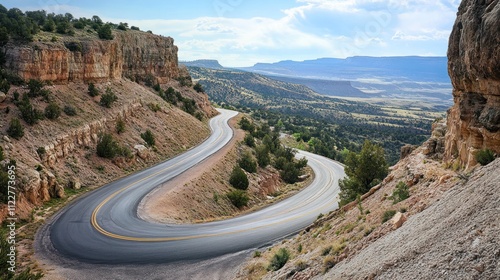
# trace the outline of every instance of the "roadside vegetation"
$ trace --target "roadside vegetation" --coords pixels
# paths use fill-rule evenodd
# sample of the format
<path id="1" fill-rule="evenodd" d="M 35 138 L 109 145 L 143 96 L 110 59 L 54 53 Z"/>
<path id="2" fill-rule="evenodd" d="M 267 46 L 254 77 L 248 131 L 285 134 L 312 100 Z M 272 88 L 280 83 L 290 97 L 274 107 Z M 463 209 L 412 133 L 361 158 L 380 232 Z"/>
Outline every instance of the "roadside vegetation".
<path id="1" fill-rule="evenodd" d="M 260 167 L 262 169 L 269 167 L 270 165 L 278 171 L 282 180 L 288 184 L 293 184 L 301 180 L 300 177 L 303 173 L 304 169 L 307 165 L 307 159 L 295 159 L 295 155 L 296 151 L 281 144 L 280 140 L 279 127 L 272 130 L 267 123 L 256 124 L 246 117 L 242 117 L 239 123 L 240 128 L 245 130 L 246 134 L 243 141 L 244 146 L 237 164 L 232 171 L 229 180 L 230 185 L 235 189 L 227 195 L 233 205 L 239 208 L 246 206 L 249 200 L 248 196 L 246 192 L 249 186 L 249 180 L 247 174 L 256 173 Z"/>

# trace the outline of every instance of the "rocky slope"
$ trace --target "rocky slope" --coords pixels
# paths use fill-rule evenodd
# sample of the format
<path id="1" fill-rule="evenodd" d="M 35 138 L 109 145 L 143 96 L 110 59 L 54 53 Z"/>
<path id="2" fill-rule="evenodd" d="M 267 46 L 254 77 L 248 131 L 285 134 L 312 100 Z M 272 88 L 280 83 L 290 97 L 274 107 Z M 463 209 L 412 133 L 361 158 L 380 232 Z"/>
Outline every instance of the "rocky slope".
<path id="1" fill-rule="evenodd" d="M 446 137 L 446 150 L 445 157 L 448 161 L 457 159 L 465 168 L 469 169 L 477 163 L 473 155 L 480 149 L 488 148 L 500 154 L 500 47 L 500 39 L 498 26 L 500 25 L 500 5 L 498 0 L 475 1 L 469 0 L 463 0 L 459 8 L 457 18 L 450 37 L 448 53 L 449 63 L 449 72 L 453 86 L 454 106 L 449 110 L 448 121 L 448 133 Z"/>
<path id="2" fill-rule="evenodd" d="M 409 218 L 407 222 L 398 230 L 390 233 L 376 241 L 360 253 L 349 259 L 338 264 L 327 274 L 317 277 L 319 279 L 498 279 L 500 275 L 500 219 L 498 213 L 500 206 L 500 191 L 499 187 L 500 175 L 497 171 L 500 169 L 500 158 L 489 165 L 478 169 L 465 181 L 461 181 L 443 195 L 441 199 L 423 211 Z"/>

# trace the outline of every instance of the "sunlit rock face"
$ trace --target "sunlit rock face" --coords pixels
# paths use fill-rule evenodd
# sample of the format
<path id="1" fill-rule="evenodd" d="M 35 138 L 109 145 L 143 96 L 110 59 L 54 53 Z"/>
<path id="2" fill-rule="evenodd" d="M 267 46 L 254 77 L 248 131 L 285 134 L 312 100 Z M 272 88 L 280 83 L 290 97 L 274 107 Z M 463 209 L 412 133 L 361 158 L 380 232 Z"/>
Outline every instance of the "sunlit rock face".
<path id="1" fill-rule="evenodd" d="M 500 154 L 500 27 L 500 0 L 466 0 L 461 3 L 449 42 L 448 55 L 448 68 L 453 86 L 454 105 L 448 112 L 448 130 L 446 136 L 445 158 L 447 161 L 458 160 L 467 170 L 477 163 L 474 155 L 478 150 L 488 148 Z"/>
<path id="2" fill-rule="evenodd" d="M 113 40 L 105 40 L 80 38 L 64 38 L 57 42 L 35 42 L 28 44 L 21 44 L 11 43 L 6 46 L 6 66 L 25 80 L 34 79 L 46 80 L 61 84 L 69 82 L 101 82 L 113 79 L 128 78 L 134 80 L 143 80 L 150 79 L 161 84 L 179 76 L 178 58 L 177 54 L 178 50 L 172 38 L 159 36 L 143 32 L 135 32 L 116 32 Z"/>

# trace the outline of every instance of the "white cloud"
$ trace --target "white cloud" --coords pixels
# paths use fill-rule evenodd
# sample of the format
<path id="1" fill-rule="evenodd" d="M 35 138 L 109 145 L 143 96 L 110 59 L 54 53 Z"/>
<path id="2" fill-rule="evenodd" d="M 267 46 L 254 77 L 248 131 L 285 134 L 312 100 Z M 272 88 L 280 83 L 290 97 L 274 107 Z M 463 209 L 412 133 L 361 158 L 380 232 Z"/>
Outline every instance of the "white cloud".
<path id="1" fill-rule="evenodd" d="M 104 19 L 114 22 L 127 22 L 144 30 L 151 30 L 155 33 L 173 37 L 179 47 L 179 57 L 184 60 L 190 60 L 204 58 L 216 58 L 225 66 L 248 65 L 257 62 L 273 61 L 289 59 L 300 60 L 322 57 L 344 57 L 356 55 L 417 55 L 425 53 L 436 53 L 444 56 L 446 51 L 447 41 L 455 16 L 458 0 L 297 0 L 297 6 L 282 11 L 282 16 L 277 18 L 256 17 L 246 18 L 204 17 L 181 20 L 146 20 Z M 433 45 L 424 46 L 424 42 L 434 42 Z M 403 44 L 412 44 L 410 49 Z"/>

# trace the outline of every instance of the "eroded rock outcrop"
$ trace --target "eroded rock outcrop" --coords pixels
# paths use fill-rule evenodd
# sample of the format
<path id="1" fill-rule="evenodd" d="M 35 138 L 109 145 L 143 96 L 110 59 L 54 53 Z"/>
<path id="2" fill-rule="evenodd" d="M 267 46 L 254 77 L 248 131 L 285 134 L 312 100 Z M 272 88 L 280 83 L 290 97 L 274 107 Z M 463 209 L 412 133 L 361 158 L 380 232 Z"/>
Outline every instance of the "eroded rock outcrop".
<path id="1" fill-rule="evenodd" d="M 457 159 L 466 169 L 470 168 L 476 164 L 475 153 L 480 149 L 488 148 L 500 154 L 500 39 L 498 35 L 500 23 L 500 7 L 499 0 L 486 0 L 476 1 L 468 0 L 461 3 L 450 39 L 448 53 L 449 72 L 453 86 L 454 106 L 448 111 L 448 130 L 446 137 L 445 159 L 449 161 Z"/>
<path id="2" fill-rule="evenodd" d="M 77 129 L 73 130 L 66 134 L 57 136 L 55 140 L 44 147 L 45 152 L 41 157 L 42 163 L 52 168 L 60 159 L 64 159 L 71 155 L 75 149 L 87 146 L 88 148 L 96 145 L 98 141 L 98 135 L 106 130 L 107 123 L 115 123 L 117 118 L 125 119 L 133 115 L 136 110 L 142 108 L 141 101 L 137 100 L 125 106 L 114 115 L 114 117 L 108 118 L 104 118 L 88 123 Z"/>
<path id="3" fill-rule="evenodd" d="M 6 68 L 10 69 L 16 73 L 25 80 L 34 79 L 46 80 L 62 84 L 73 81 L 100 82 L 125 77 L 134 80 L 142 80 L 153 79 L 153 82 L 164 83 L 179 76 L 179 72 L 177 52 L 178 50 L 172 38 L 159 36 L 143 32 L 126 31 L 128 32 L 116 32 L 114 40 L 105 40 L 74 38 L 65 38 L 58 42 L 36 42 L 28 44 L 18 45 L 11 43 L 6 46 Z"/>

